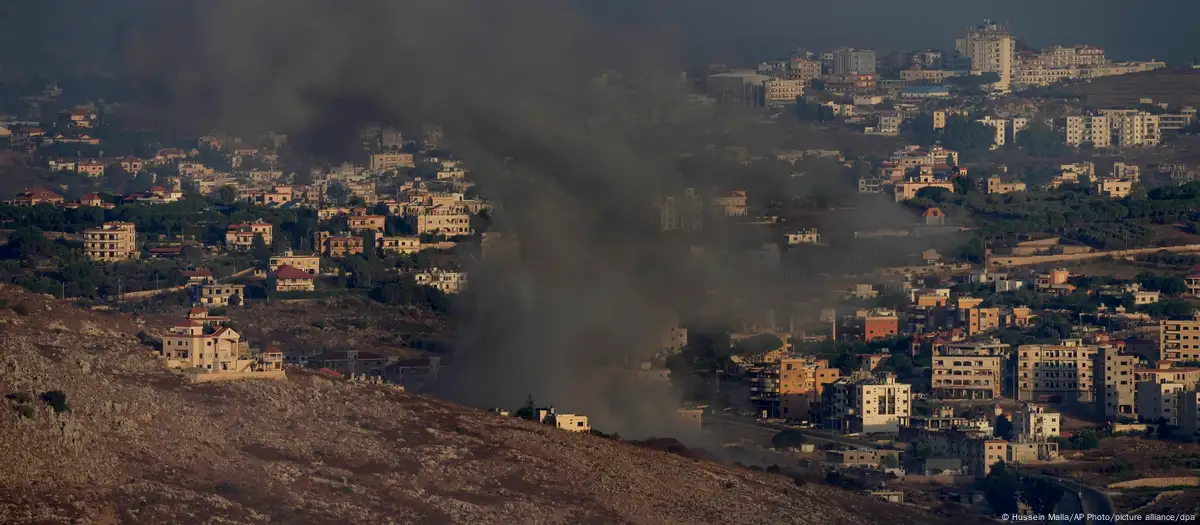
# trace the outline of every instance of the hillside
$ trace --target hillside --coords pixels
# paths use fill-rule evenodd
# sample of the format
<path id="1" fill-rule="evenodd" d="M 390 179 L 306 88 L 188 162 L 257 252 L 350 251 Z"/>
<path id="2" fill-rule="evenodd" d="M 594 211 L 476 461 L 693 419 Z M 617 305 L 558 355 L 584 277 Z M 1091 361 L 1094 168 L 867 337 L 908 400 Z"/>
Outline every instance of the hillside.
<path id="1" fill-rule="evenodd" d="M 289 381 L 188 384 L 163 368 L 135 338 L 139 323 L 125 316 L 77 310 L 45 297 L 0 286 L 0 390 L 11 397 L 0 421 L 0 447 L 8 458 L 0 469 L 0 523 L 139 523 L 773 523 L 932 523 L 936 517 L 814 483 L 798 485 L 788 477 L 686 458 L 599 437 L 575 434 L 377 386 L 336 381 L 301 371 L 289 371 Z M 55 389 L 65 392 L 69 410 L 59 413 L 35 396 Z"/>
<path id="2" fill-rule="evenodd" d="M 1080 97 L 1084 105 L 1097 108 L 1116 107 L 1137 104 L 1141 98 L 1151 98 L 1156 102 L 1165 102 L 1175 105 L 1200 105 L 1200 70 L 1163 69 L 1141 73 L 1100 78 L 1090 82 L 1070 85 L 1061 90 L 1071 95 Z"/>

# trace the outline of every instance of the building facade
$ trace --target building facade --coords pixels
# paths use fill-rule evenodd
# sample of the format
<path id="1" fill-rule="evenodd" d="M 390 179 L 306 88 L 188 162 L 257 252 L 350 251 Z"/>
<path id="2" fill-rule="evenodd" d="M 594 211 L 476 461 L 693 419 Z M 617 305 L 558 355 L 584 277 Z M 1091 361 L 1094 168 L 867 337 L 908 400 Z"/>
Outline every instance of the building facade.
<path id="1" fill-rule="evenodd" d="M 1069 341 L 1059 345 L 1021 345 L 1016 352 L 1017 357 L 1016 380 L 1018 401 L 1049 402 L 1053 403 L 1072 402 L 1090 403 L 1094 400 L 1093 379 L 1093 358 L 1097 350 L 1095 346 L 1085 346 L 1076 341 Z"/>
<path id="2" fill-rule="evenodd" d="M 897 433 L 900 427 L 908 425 L 911 414 L 911 385 L 896 383 L 895 375 L 887 374 L 874 377 L 858 379 L 842 378 L 826 386 L 822 398 L 823 427 L 846 433 Z"/>
<path id="3" fill-rule="evenodd" d="M 963 56 L 970 60 L 972 72 L 995 73 L 1000 78 L 993 86 L 994 90 L 1003 92 L 1011 90 L 1015 45 L 1015 40 L 1003 27 L 985 19 L 984 24 L 971 29 L 966 37 L 956 40 L 956 50 Z"/>
<path id="4" fill-rule="evenodd" d="M 83 231 L 84 243 L 84 253 L 91 260 L 101 262 L 111 262 L 138 258 L 139 253 L 135 223 L 126 222 L 107 222 L 100 228 L 90 229 Z"/>

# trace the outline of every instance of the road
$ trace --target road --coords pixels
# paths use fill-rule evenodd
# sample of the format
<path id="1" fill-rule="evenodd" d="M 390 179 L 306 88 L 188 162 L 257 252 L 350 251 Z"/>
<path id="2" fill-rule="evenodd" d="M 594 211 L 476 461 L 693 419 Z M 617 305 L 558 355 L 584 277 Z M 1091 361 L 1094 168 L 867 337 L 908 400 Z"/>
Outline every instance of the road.
<path id="1" fill-rule="evenodd" d="M 833 444 L 855 448 L 879 448 L 883 446 L 873 441 L 855 439 L 819 429 L 799 429 L 786 425 L 763 422 L 741 417 L 710 414 L 706 414 L 703 419 L 703 425 L 707 428 L 725 430 L 727 434 L 743 436 L 763 440 L 764 444 L 768 443 L 771 437 L 783 430 L 794 430 L 804 434 L 808 441 L 817 444 Z"/>
<path id="2" fill-rule="evenodd" d="M 1110 499 L 1100 490 L 1081 484 L 1073 480 L 1035 475 L 1033 476 L 1054 481 L 1063 491 L 1063 495 L 1053 512 L 1057 513 L 1073 515 L 1084 514 L 1113 516 L 1115 512 Z M 1078 520 L 1059 521 L 1064 524 L 1089 524 L 1097 523 L 1097 520 L 1084 519 Z"/>

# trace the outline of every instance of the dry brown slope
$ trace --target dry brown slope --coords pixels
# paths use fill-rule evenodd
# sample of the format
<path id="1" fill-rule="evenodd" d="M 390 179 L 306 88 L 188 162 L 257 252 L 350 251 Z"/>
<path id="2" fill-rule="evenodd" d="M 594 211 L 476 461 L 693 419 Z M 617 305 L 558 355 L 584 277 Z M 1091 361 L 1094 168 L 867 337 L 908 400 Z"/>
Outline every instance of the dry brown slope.
<path id="1" fill-rule="evenodd" d="M 0 523 L 773 523 L 930 523 L 934 517 L 819 485 L 796 486 L 785 477 L 683 458 L 589 435 L 578 435 L 374 386 L 333 381 L 298 371 L 286 382 L 248 382 L 190 385 L 163 369 L 132 337 L 137 326 L 126 318 L 76 310 L 0 286 L 0 355 L 0 388 L 4 393 L 64 390 L 71 410 L 58 416 L 41 402 L 33 420 L 3 406 L 0 421 Z"/>

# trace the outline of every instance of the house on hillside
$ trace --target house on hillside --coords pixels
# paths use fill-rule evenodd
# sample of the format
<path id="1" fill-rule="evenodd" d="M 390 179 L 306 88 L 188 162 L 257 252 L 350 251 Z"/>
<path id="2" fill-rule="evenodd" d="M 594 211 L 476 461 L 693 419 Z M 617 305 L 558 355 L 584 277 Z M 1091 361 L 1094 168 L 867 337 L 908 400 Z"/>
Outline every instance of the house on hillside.
<path id="1" fill-rule="evenodd" d="M 278 292 L 292 292 L 297 291 L 310 292 L 315 290 L 315 277 L 313 274 L 289 265 L 282 265 L 275 270 L 271 275 L 275 291 Z"/>

